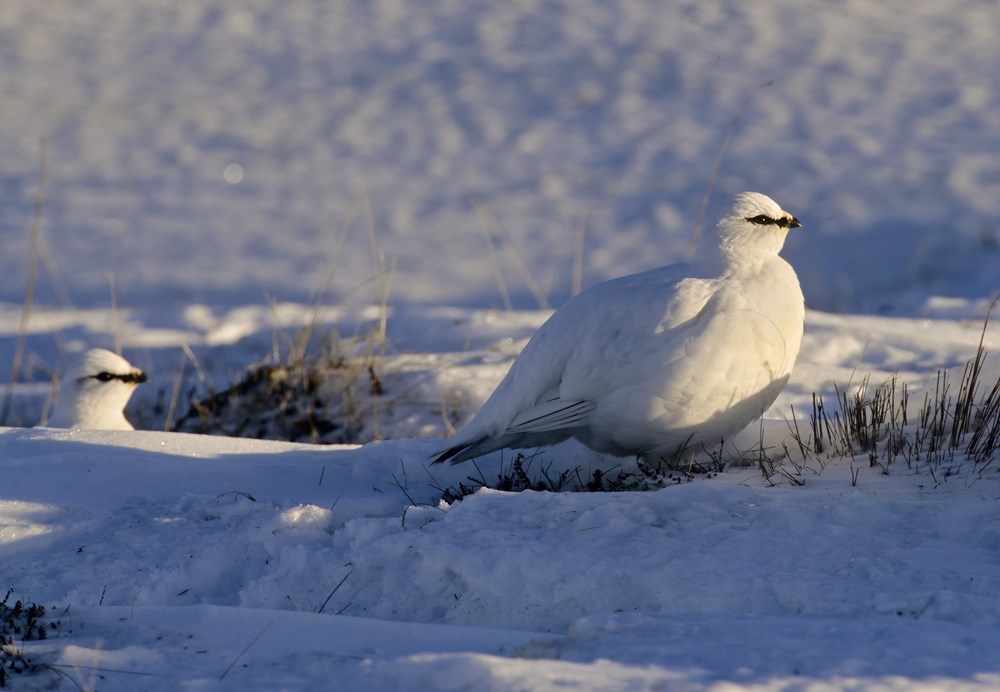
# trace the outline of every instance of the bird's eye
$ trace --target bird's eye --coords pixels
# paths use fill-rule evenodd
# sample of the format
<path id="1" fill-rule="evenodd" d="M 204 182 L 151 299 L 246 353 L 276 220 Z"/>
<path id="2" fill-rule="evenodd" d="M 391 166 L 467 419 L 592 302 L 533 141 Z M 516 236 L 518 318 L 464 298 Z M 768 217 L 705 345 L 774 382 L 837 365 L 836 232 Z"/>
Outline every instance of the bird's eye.
<path id="1" fill-rule="evenodd" d="M 775 220 L 763 214 L 761 214 L 751 217 L 746 217 L 745 220 L 751 223 L 762 225 L 771 225 L 776 223 Z"/>
<path id="2" fill-rule="evenodd" d="M 103 371 L 94 376 L 96 380 L 103 382 L 107 382 L 115 379 L 115 375 L 105 371 Z"/>

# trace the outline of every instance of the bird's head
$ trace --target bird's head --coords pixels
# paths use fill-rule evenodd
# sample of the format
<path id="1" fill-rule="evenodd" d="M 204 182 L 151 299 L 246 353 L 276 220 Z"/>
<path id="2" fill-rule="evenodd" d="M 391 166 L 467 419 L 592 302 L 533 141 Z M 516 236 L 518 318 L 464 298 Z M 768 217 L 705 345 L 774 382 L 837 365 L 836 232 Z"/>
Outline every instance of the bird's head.
<path id="1" fill-rule="evenodd" d="M 716 226 L 714 237 L 705 237 L 698 250 L 713 255 L 720 254 L 729 261 L 753 261 L 777 254 L 782 248 L 789 229 L 802 227 L 799 220 L 784 210 L 768 196 L 753 192 L 743 192 L 736 195 Z"/>
<path id="2" fill-rule="evenodd" d="M 60 388 L 60 394 L 50 421 L 52 427 L 66 427 L 92 429 L 128 429 L 132 427 L 126 420 L 122 412 L 137 385 L 148 380 L 146 374 L 133 366 L 125 359 L 108 350 L 96 348 L 88 350 L 68 372 Z"/>

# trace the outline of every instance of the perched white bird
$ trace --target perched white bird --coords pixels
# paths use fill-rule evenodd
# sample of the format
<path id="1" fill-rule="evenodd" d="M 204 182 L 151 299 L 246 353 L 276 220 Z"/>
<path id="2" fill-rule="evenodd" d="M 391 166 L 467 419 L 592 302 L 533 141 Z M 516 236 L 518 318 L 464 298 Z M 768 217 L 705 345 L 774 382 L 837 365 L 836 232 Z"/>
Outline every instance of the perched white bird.
<path id="1" fill-rule="evenodd" d="M 480 411 L 435 458 L 435 463 L 464 461 L 498 449 L 546 446 L 574 437 L 596 451 L 618 456 L 640 456 L 657 466 L 674 464 L 683 451 L 713 450 L 765 412 L 788 381 L 803 335 L 804 299 L 794 269 L 778 255 L 791 228 L 802 227 L 799 221 L 764 194 L 745 192 L 737 195 L 717 225 L 703 234 L 692 262 L 673 265 L 597 284 L 569 301 L 538 330 Z"/>
<path id="2" fill-rule="evenodd" d="M 57 400 L 48 424 L 52 427 L 109 430 L 130 430 L 134 429 L 124 415 L 123 411 L 137 385 L 147 381 L 147 375 L 133 366 L 125 359 L 108 350 L 97 348 L 87 351 L 80 360 L 71 367 L 62 382 Z"/>

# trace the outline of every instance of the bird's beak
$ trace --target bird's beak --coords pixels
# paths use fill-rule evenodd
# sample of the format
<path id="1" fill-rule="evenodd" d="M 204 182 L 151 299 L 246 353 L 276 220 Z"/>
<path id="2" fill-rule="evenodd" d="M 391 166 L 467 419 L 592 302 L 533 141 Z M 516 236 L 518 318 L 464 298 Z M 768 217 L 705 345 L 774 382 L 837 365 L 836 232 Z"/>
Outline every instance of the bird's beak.
<path id="1" fill-rule="evenodd" d="M 801 228 L 802 226 L 801 222 L 795 217 L 793 216 L 790 222 L 789 227 L 790 228 Z"/>
<path id="2" fill-rule="evenodd" d="M 142 371 L 136 371 L 119 376 L 117 379 L 125 383 L 130 384 L 137 385 L 148 381 L 148 376 Z"/>

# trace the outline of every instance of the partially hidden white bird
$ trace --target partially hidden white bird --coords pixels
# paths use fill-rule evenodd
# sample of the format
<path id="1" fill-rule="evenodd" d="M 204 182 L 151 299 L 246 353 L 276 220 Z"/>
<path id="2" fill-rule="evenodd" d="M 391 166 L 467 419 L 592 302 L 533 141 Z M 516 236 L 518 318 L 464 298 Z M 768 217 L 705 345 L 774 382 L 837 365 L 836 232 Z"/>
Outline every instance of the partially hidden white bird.
<path id="1" fill-rule="evenodd" d="M 147 375 L 120 356 L 106 349 L 96 348 L 87 351 L 68 371 L 60 386 L 59 395 L 48 423 L 50 427 L 107 430 L 134 430 L 133 426 L 126 418 L 123 410 L 138 385 L 148 380 Z"/>
<path id="2" fill-rule="evenodd" d="M 657 466 L 677 464 L 681 454 L 716 448 L 766 411 L 788 380 L 803 338 L 804 300 L 795 270 L 779 254 L 789 229 L 801 227 L 800 221 L 762 193 L 740 192 L 715 227 L 706 230 L 690 263 L 676 264 L 597 284 L 568 301 L 539 328 L 484 406 L 433 460 L 460 462 L 500 449 L 548 446 L 573 437 L 602 454 L 641 457 Z"/>

